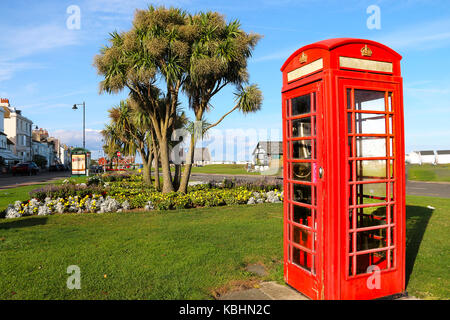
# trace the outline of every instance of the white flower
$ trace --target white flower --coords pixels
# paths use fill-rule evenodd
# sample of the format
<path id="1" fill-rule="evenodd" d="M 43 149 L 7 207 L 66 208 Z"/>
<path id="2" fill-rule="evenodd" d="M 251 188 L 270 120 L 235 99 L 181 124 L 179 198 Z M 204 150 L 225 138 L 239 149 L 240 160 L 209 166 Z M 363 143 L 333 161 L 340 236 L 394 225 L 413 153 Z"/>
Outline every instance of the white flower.
<path id="1" fill-rule="evenodd" d="M 5 211 L 6 211 L 5 219 L 6 218 L 16 218 L 21 217 L 21 214 L 15 208 L 15 206 L 11 205 L 9 205 Z"/>

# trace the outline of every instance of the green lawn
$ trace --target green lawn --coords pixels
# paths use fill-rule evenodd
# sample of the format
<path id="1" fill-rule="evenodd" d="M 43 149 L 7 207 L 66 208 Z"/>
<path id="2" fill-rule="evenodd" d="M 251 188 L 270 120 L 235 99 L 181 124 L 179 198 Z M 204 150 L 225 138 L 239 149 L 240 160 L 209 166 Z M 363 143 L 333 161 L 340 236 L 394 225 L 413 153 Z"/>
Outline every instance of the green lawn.
<path id="1" fill-rule="evenodd" d="M 250 263 L 262 262 L 271 273 L 266 279 L 281 280 L 282 274 L 282 218 L 282 205 L 266 204 L 255 206 L 225 207 L 175 211 L 164 213 L 132 213 L 65 215 L 21 218 L 14 220 L 1 220 L 0 228 L 0 299 L 206 299 L 211 298 L 215 290 L 235 280 L 249 280 L 252 276 L 243 269 Z M 69 290 L 66 286 L 66 268 L 70 265 L 78 265 L 81 270 L 81 290 Z"/>
<path id="2" fill-rule="evenodd" d="M 29 192 L 35 189 L 38 189 L 46 185 L 51 184 L 60 184 L 67 178 L 63 178 L 55 181 L 32 185 L 20 187 L 4 189 L 0 189 L 0 211 L 3 211 L 8 205 L 13 203 L 18 200 L 24 201 L 30 199 Z M 73 180 L 77 183 L 87 182 L 87 177 L 75 177 L 69 179 Z"/>
<path id="3" fill-rule="evenodd" d="M 193 167 L 192 169 L 192 173 L 216 174 L 220 174 L 239 175 L 261 175 L 261 173 L 259 172 L 247 172 L 245 168 L 247 167 L 245 165 L 237 164 L 209 164 L 211 165 L 206 165 L 202 167 Z M 281 172 L 279 172 L 280 174 L 281 176 Z"/>
<path id="4" fill-rule="evenodd" d="M 427 197 L 407 196 L 406 201 L 407 205 L 406 246 L 406 275 L 410 274 L 407 290 L 412 295 L 426 299 L 450 299 L 450 274 L 449 270 L 450 262 L 450 240 L 449 236 L 450 218 L 450 199 Z M 434 210 L 427 208 L 427 206 L 431 206 L 435 208 Z"/>
<path id="5" fill-rule="evenodd" d="M 406 166 L 406 170 L 408 175 L 408 180 L 428 181 L 450 182 L 450 164 L 436 165 L 427 164 L 419 165 L 414 165 L 410 164 Z"/>
<path id="6" fill-rule="evenodd" d="M 0 221 L 0 299 L 211 299 L 216 290 L 236 281 L 245 282 L 255 278 L 244 270 L 247 264 L 260 262 L 267 267 L 269 274 L 264 280 L 274 280 L 282 282 L 282 204 L 262 204 L 253 206 L 235 206 L 184 210 L 164 212 L 139 212 L 106 214 L 58 215 L 43 217 L 30 217 Z M 449 299 L 450 276 L 448 271 L 450 246 L 448 236 L 450 199 L 407 196 L 407 260 L 408 292 L 420 298 Z M 66 288 L 67 275 L 66 268 L 70 265 L 78 265 L 81 270 L 81 290 L 70 290 Z M 427 209 L 430 204 L 435 210 Z"/>

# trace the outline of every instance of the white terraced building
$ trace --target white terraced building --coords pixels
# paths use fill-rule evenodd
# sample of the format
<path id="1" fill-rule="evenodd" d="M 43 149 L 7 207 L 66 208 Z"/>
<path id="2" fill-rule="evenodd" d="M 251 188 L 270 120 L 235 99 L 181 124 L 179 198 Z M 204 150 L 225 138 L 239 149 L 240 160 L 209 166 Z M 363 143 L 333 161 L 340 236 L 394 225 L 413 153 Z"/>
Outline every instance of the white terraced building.
<path id="1" fill-rule="evenodd" d="M 4 128 L 4 132 L 7 136 L 14 144 L 12 152 L 22 161 L 32 161 L 32 126 L 33 122 L 27 118 L 23 116 L 21 110 L 17 110 L 16 108 L 10 106 L 8 99 L 0 99 L 0 106 L 3 110 L 4 120 L 3 119 Z"/>

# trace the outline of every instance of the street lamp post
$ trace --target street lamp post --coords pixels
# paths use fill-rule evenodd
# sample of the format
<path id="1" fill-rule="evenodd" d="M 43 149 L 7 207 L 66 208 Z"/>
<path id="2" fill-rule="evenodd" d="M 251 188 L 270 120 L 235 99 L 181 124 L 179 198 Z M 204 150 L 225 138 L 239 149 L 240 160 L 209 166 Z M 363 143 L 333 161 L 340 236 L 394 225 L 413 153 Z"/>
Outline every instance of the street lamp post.
<path id="1" fill-rule="evenodd" d="M 75 110 L 79 109 L 78 108 L 77 106 L 78 106 L 82 105 L 83 107 L 83 149 L 85 149 L 85 102 L 81 103 L 83 104 L 74 104 L 72 109 Z"/>

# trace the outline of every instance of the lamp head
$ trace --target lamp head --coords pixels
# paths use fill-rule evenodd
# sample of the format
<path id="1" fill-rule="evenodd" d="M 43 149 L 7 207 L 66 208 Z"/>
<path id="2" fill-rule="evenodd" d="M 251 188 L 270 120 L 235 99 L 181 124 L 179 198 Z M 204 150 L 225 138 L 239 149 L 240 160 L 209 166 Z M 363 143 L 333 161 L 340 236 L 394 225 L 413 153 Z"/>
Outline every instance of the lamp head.
<path id="1" fill-rule="evenodd" d="M 73 110 L 77 110 L 78 109 L 76 104 L 74 104 L 72 108 Z"/>

